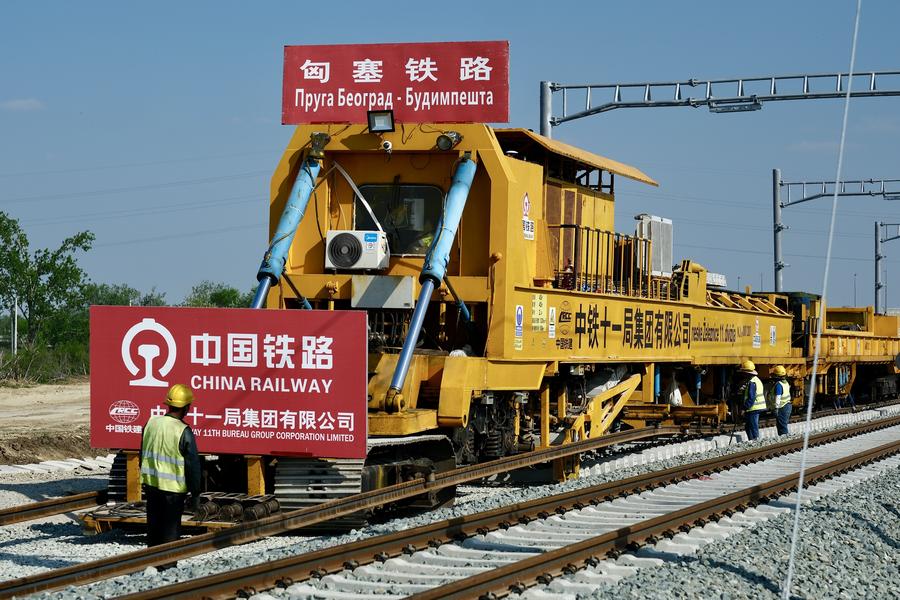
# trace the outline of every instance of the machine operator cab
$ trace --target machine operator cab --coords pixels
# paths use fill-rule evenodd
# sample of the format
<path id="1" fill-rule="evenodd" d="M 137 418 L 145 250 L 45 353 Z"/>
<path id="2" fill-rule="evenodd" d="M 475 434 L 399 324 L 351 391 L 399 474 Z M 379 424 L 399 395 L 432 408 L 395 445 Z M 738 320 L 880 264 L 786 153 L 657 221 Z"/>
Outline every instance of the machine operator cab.
<path id="1" fill-rule="evenodd" d="M 391 184 L 368 184 L 360 186 L 360 191 L 368 203 L 376 218 L 384 229 L 392 256 L 424 256 L 433 240 L 434 228 L 440 217 L 444 193 L 442 189 L 435 185 L 407 184 L 395 181 Z M 376 224 L 361 201 L 357 198 L 354 209 L 356 230 L 377 231 Z"/>

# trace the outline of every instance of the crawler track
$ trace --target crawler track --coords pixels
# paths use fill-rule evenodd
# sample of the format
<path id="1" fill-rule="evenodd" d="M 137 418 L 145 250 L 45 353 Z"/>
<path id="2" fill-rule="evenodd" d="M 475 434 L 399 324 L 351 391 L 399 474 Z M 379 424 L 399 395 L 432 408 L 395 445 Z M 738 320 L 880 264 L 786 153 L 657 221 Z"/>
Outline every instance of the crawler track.
<path id="1" fill-rule="evenodd" d="M 735 454 L 539 499 L 435 523 L 413 529 L 249 567 L 126 596 L 127 600 L 145 600 L 165 598 L 217 598 L 246 597 L 263 590 L 327 576 L 363 565 L 440 547 L 444 544 L 497 530 L 512 530 L 523 524 L 560 514 L 689 479 L 797 451 L 802 447 L 802 440 L 793 440 Z M 791 474 L 759 486 L 680 511 L 672 518 L 649 520 L 638 529 L 633 525 L 575 545 L 579 548 L 547 552 L 503 568 L 483 573 L 455 584 L 444 585 L 423 597 L 475 597 L 483 593 L 506 590 L 510 583 L 548 573 L 563 572 L 585 556 L 597 556 L 696 521 L 748 502 L 754 502 L 769 494 L 787 490 L 796 484 L 796 474 Z M 810 446 L 817 446 L 899 425 L 900 416 L 810 436 Z M 838 461 L 824 469 L 810 470 L 810 476 L 819 477 L 849 467 L 849 463 Z M 885 452 L 896 452 L 900 444 L 895 439 Z M 417 563 L 416 572 L 428 571 L 425 564 Z M 870 453 L 859 460 L 875 460 L 876 456 Z M 552 568 L 547 563 L 548 557 L 555 561 Z M 472 555 L 462 561 L 473 561 Z"/>
<path id="2" fill-rule="evenodd" d="M 97 490 L 38 502 L 34 502 L 0 510 L 0 526 L 8 525 L 55 515 L 94 507 L 106 502 L 106 490 Z"/>
<path id="3" fill-rule="evenodd" d="M 240 524 L 220 532 L 199 535 L 158 546 L 48 572 L 0 583 L 0 598 L 24 595 L 71 585 L 82 584 L 130 573 L 154 565 L 177 561 L 208 552 L 321 523 L 360 511 L 365 511 L 441 489 L 472 482 L 498 474 L 609 446 L 662 436 L 711 434 L 719 430 L 710 428 L 679 427 L 671 426 L 631 430 L 561 446 L 557 446 L 461 468 L 436 475 L 433 480 L 418 479 L 400 484 L 331 501 L 315 506 L 273 516 L 253 522 Z"/>

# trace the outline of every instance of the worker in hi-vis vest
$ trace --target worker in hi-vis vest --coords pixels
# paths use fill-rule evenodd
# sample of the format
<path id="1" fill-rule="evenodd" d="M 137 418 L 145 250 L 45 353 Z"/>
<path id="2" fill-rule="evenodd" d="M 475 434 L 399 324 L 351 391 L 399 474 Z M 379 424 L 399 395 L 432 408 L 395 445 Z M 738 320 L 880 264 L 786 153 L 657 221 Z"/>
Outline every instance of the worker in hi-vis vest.
<path id="1" fill-rule="evenodd" d="M 772 370 L 772 378 L 773 384 L 770 391 L 772 395 L 772 401 L 771 403 L 776 415 L 776 426 L 778 435 L 788 435 L 788 424 L 792 409 L 792 400 L 790 386 L 786 377 L 787 373 L 785 367 L 781 365 L 777 365 Z"/>
<path id="2" fill-rule="evenodd" d="M 750 441 L 759 438 L 759 415 L 767 409 L 763 383 L 759 378 L 753 362 L 748 359 L 741 364 L 739 372 L 747 381 L 744 388 L 743 399 L 745 430 Z"/>
<path id="3" fill-rule="evenodd" d="M 176 384 L 169 389 L 166 400 L 168 411 L 164 416 L 152 416 L 144 427 L 141 448 L 141 480 L 146 501 L 148 547 L 176 540 L 180 537 L 180 525 L 187 495 L 191 494 L 192 505 L 195 511 L 199 503 L 201 476 L 200 462 L 194 435 L 191 429 L 183 420 L 194 398 L 191 388 L 182 384 Z"/>

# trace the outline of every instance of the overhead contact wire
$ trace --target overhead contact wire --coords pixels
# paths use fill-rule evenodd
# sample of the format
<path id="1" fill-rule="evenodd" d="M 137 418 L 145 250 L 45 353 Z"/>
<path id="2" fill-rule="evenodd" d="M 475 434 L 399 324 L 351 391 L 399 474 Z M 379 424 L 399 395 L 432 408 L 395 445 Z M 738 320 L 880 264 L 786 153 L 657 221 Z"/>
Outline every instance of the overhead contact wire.
<path id="1" fill-rule="evenodd" d="M 790 594 L 799 535 L 799 524 L 806 467 L 806 458 L 810 433 L 813 403 L 815 396 L 817 371 L 820 354 L 822 329 L 825 325 L 825 311 L 829 273 L 837 209 L 838 194 L 841 178 L 850 100 L 855 62 L 862 0 L 857 0 L 845 99 L 842 122 L 833 196 L 821 295 L 815 339 L 815 349 L 807 403 L 807 407 L 799 473 L 787 573 L 782 589 L 782 600 L 790 600 Z"/>

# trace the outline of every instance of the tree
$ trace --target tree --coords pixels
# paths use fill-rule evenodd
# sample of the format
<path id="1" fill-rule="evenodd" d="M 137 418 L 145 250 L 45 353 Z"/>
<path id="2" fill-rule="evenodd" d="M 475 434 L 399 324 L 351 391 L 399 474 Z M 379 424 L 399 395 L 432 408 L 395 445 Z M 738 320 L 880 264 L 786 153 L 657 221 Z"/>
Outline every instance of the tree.
<path id="1" fill-rule="evenodd" d="M 73 341 L 87 344 L 89 336 L 89 310 L 92 305 L 127 306 L 165 306 L 164 293 L 157 292 L 154 287 L 150 292 L 144 293 L 126 284 L 111 284 L 88 282 L 83 285 L 80 294 L 63 310 L 58 311 L 45 323 L 44 336 L 48 344 L 55 345 L 65 341 Z"/>
<path id="2" fill-rule="evenodd" d="M 246 293 L 242 293 L 236 288 L 220 282 L 203 281 L 193 287 L 183 303 L 184 306 L 195 307 L 245 308 L 250 306 L 254 294 L 252 290 Z"/>
<path id="3" fill-rule="evenodd" d="M 0 212 L 0 304 L 10 307 L 15 297 L 28 325 L 26 340 L 32 344 L 43 334 L 46 323 L 60 311 L 70 306 L 81 297 L 86 277 L 76 260 L 76 253 L 89 251 L 95 236 L 89 231 L 80 232 L 64 240 L 56 250 L 40 249 L 31 254 L 27 236 L 21 228 L 17 220 L 10 217 L 4 212 Z"/>
<path id="4" fill-rule="evenodd" d="M 157 292 L 154 287 L 148 292 L 144 293 L 126 284 L 98 284 L 91 282 L 84 286 L 83 297 L 83 304 L 88 307 L 92 305 L 143 306 L 166 306 L 165 293 Z"/>

